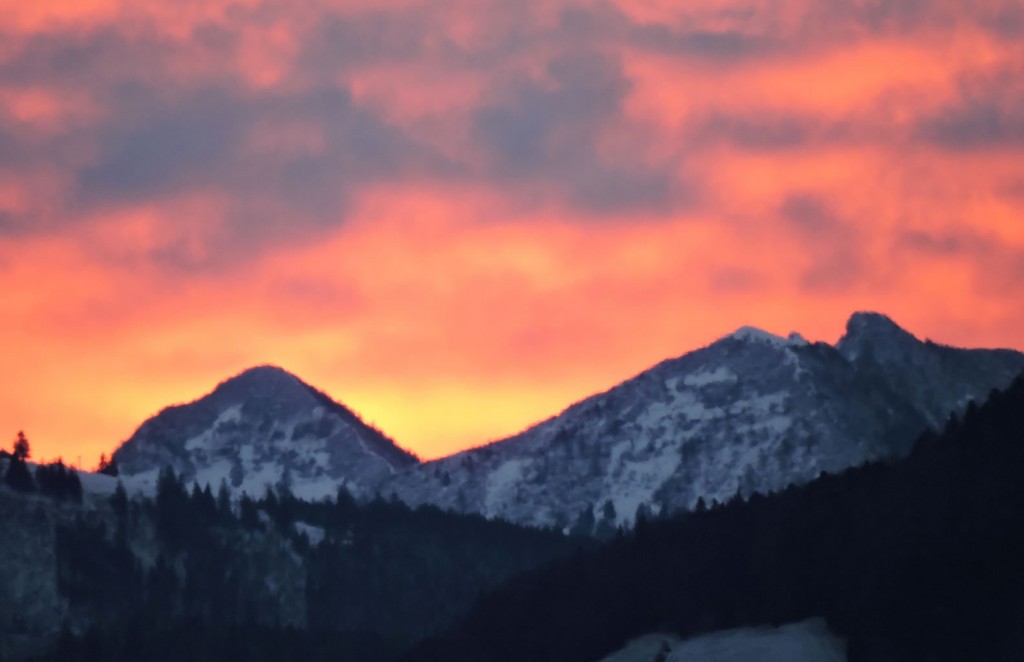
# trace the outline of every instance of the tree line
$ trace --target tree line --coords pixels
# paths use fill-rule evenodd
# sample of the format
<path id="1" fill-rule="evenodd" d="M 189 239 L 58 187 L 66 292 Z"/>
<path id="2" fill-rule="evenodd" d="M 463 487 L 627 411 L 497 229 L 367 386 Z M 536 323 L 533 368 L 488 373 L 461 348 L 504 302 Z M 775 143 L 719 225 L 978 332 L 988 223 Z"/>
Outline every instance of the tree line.
<path id="1" fill-rule="evenodd" d="M 34 472 L 29 469 L 28 460 L 31 454 L 30 444 L 23 431 L 19 431 L 10 452 L 3 452 L 3 456 L 7 458 L 7 467 L 4 476 L 4 482 L 9 488 L 22 493 L 38 492 L 58 500 L 64 500 L 80 503 L 82 499 L 82 486 L 77 471 L 67 466 L 59 459 L 52 463 L 36 466 Z"/>
<path id="2" fill-rule="evenodd" d="M 58 587 L 69 602 L 68 628 L 50 659 L 175 659 L 160 649 L 169 639 L 187 637 L 191 659 L 225 659 L 224 650 L 249 635 L 269 652 L 291 647 L 295 652 L 268 658 L 257 653 L 252 659 L 390 660 L 427 635 L 442 631 L 467 613 L 481 593 L 513 575 L 572 551 L 579 542 L 556 533 L 425 507 L 413 509 L 396 500 L 376 499 L 360 504 L 342 487 L 333 499 L 316 502 L 300 500 L 286 490 L 269 489 L 258 499 L 245 494 L 235 501 L 223 483 L 217 490 L 186 481 L 168 467 L 159 473 L 155 498 L 130 498 L 120 482 L 108 503 L 108 518 L 82 515 L 57 529 Z M 226 658 L 240 659 L 248 644 Z"/>
<path id="3" fill-rule="evenodd" d="M 847 642 L 849 662 L 905 660 L 910 661 L 1019 660 L 1024 644 L 1024 458 L 1024 379 L 1018 379 L 1005 392 L 994 391 L 982 406 L 970 405 L 962 417 L 953 416 L 942 431 L 924 433 L 905 460 L 873 463 L 768 496 L 758 495 L 664 520 L 641 520 L 632 534 L 618 536 L 601 549 L 581 552 L 520 576 L 484 596 L 467 619 L 452 631 L 421 644 L 406 660 L 596 660 L 646 632 L 671 632 L 686 637 L 726 628 L 793 622 L 820 616 Z"/>

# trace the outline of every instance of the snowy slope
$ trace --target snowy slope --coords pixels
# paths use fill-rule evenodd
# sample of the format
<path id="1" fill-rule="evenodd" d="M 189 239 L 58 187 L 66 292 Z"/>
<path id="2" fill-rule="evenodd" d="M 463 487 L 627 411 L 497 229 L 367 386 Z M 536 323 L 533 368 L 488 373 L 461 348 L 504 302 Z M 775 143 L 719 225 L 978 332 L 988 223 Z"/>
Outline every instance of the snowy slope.
<path id="1" fill-rule="evenodd" d="M 954 349 L 921 342 L 883 316 L 861 312 L 850 319 L 847 335 L 834 347 L 823 343 L 809 344 L 795 333 L 786 339 L 747 326 L 702 349 L 662 363 L 608 391 L 582 401 L 554 417 L 511 438 L 408 469 L 388 479 L 382 489 L 413 505 L 429 503 L 527 524 L 590 531 L 631 523 L 640 508 L 654 512 L 693 507 L 698 499 L 725 501 L 737 493 L 769 492 L 873 459 L 905 453 L 918 432 L 943 420 L 945 413 L 985 396 L 991 388 L 1007 385 L 1024 367 L 1024 355 L 1014 352 Z"/>
<path id="2" fill-rule="evenodd" d="M 221 383 L 212 393 L 190 404 L 169 407 L 147 421 L 113 455 L 128 489 L 151 492 L 160 469 L 168 464 L 188 480 L 211 485 L 215 491 L 223 479 L 235 491 L 261 497 L 267 487 L 290 489 L 297 496 L 312 500 L 334 495 L 342 483 L 357 496 L 369 493 L 383 480 L 398 469 L 415 464 L 417 460 L 375 429 L 364 424 L 352 412 L 278 367 L 260 366 Z"/>
<path id="3" fill-rule="evenodd" d="M 843 662 L 847 659 L 843 642 L 829 631 L 825 623 L 818 618 L 779 627 L 743 628 L 717 632 L 682 641 L 672 635 L 649 635 L 634 641 L 621 650 L 605 658 L 600 662 L 654 662 L 660 659 L 669 662 Z"/>

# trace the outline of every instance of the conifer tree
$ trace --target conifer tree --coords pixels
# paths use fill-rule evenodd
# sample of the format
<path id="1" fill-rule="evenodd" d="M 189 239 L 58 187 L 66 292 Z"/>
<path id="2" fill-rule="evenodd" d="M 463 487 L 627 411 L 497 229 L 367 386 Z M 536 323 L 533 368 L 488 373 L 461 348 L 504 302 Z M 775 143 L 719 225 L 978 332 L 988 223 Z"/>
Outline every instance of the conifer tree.
<path id="1" fill-rule="evenodd" d="M 19 431 L 13 447 L 13 451 L 10 459 L 5 478 L 7 485 L 13 489 L 23 492 L 30 492 L 35 490 L 35 484 L 29 471 L 26 460 L 30 455 L 29 443 L 23 431 Z"/>
<path id="2" fill-rule="evenodd" d="M 177 550 L 183 544 L 186 530 L 188 526 L 188 495 L 181 481 L 171 466 L 166 466 L 158 475 L 156 501 L 157 529 L 165 541 L 172 550 Z"/>
<path id="3" fill-rule="evenodd" d="M 111 498 L 111 505 L 119 519 L 123 519 L 127 512 L 128 501 L 127 494 L 122 481 L 118 480 L 115 490 Z"/>
<path id="4" fill-rule="evenodd" d="M 82 486 L 77 472 L 64 464 L 59 458 L 56 462 L 46 465 L 41 465 L 36 468 L 35 475 L 35 481 L 40 492 L 55 499 L 82 502 Z"/>
<path id="5" fill-rule="evenodd" d="M 19 431 L 15 440 L 12 453 L 13 457 L 22 461 L 26 461 L 30 456 L 30 445 L 23 431 Z"/>
<path id="6" fill-rule="evenodd" d="M 249 529 L 255 529 L 259 528 L 260 524 L 255 502 L 244 492 L 240 501 L 240 520 L 243 527 Z"/>
<path id="7" fill-rule="evenodd" d="M 233 515 L 230 492 L 226 480 L 222 479 L 218 492 L 216 502 L 217 510 L 220 518 L 225 521 L 230 521 L 233 517 Z"/>

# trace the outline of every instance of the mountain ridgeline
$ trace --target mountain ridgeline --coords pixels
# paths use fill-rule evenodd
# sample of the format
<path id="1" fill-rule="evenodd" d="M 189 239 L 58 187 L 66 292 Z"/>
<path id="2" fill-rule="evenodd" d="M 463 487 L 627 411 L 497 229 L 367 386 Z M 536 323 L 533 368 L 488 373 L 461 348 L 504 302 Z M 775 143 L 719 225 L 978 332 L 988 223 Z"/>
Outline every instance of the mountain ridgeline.
<path id="1" fill-rule="evenodd" d="M 757 646 L 763 637 L 800 633 L 834 648 L 846 640 L 848 661 L 1017 659 L 1024 644 L 1024 532 L 1024 376 L 1024 354 L 1006 350 L 964 350 L 919 340 L 881 314 L 857 313 L 836 346 L 744 328 L 702 349 L 668 360 L 511 438 L 423 464 L 345 407 L 280 368 L 265 366 L 242 372 L 193 403 L 165 408 L 115 451 L 107 476 L 27 463 L 28 445 L 0 455 L 0 557 L 0 659 L 302 660 L 597 660 L 635 639 L 666 642 L 727 629 Z M 654 653 L 671 660 L 716 638 Z M 793 623 L 777 633 L 759 626 Z"/>
<path id="2" fill-rule="evenodd" d="M 179 659 L 492 661 L 523 660 L 594 661 L 649 633 L 683 644 L 636 660 L 684 659 L 687 648 L 702 648 L 700 634 L 728 632 L 749 639 L 798 632 L 823 642 L 846 662 L 986 660 L 1016 662 L 1024 643 L 1024 528 L 1024 376 L 1004 391 L 992 391 L 987 401 L 949 417 L 942 431 L 921 434 L 904 458 L 873 461 L 766 495 L 756 493 L 669 516 L 641 516 L 631 532 L 620 530 L 605 544 L 550 532 L 376 498 L 360 505 L 342 488 L 334 499 L 310 503 L 269 491 L 257 502 L 244 494 L 239 503 L 193 484 L 191 492 L 169 468 L 159 474 L 156 498 L 87 495 L 84 506 L 0 489 L 0 525 L 11 534 L 0 540 L 6 564 L 0 589 L 20 600 L 0 603 L 0 654 L 16 660 L 29 643 L 50 645 L 40 660 Z M 775 632 L 763 626 L 796 623 Z"/>
<path id="3" fill-rule="evenodd" d="M 845 336 L 835 345 L 805 342 L 797 333 L 784 338 L 746 327 L 708 346 L 662 363 L 511 438 L 431 462 L 413 466 L 386 479 L 382 489 L 411 504 L 430 503 L 461 512 L 473 512 L 527 524 L 588 532 L 613 531 L 618 525 L 631 523 L 638 512 L 657 514 L 692 508 L 699 500 L 724 502 L 737 494 L 767 493 L 872 460 L 906 455 L 915 436 L 927 427 L 941 427 L 951 412 L 962 411 L 970 400 L 983 400 L 991 389 L 1008 385 L 1024 368 L 1024 353 L 1004 350 L 964 350 L 921 341 L 881 314 L 859 312 L 850 318 Z"/>
<path id="4" fill-rule="evenodd" d="M 191 404 L 168 408 L 144 424 L 113 456 L 127 486 L 152 490 L 159 470 L 168 464 L 188 480 L 217 487 L 222 480 L 237 494 L 262 495 L 268 487 L 313 500 L 333 495 L 341 484 L 359 499 L 393 495 L 413 507 L 423 504 L 525 524 L 587 534 L 610 535 L 618 526 L 631 524 L 638 513 L 660 514 L 693 508 L 698 500 L 723 502 L 737 494 L 768 493 L 875 459 L 905 456 L 915 435 L 927 427 L 941 427 L 949 414 L 1007 384 L 1024 369 L 1024 354 L 1007 350 L 967 350 L 921 341 L 878 313 L 854 313 L 843 337 L 835 346 L 807 342 L 796 333 L 785 339 L 747 326 L 699 350 L 666 361 L 515 436 L 434 461 L 421 463 L 343 406 L 281 369 L 266 366 L 249 370 L 221 384 L 211 394 Z"/>

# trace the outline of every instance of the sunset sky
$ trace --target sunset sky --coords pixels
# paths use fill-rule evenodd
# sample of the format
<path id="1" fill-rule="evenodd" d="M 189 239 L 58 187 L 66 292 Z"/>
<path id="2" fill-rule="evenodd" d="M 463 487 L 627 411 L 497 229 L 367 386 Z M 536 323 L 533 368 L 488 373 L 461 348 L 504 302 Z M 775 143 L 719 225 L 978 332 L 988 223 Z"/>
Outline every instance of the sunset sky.
<path id="1" fill-rule="evenodd" d="M 0 436 L 26 430 L 36 456 L 93 464 L 163 406 L 196 398 L 230 375 L 255 364 L 276 363 L 331 394 L 425 459 L 505 436 L 650 366 L 748 324 L 834 343 L 854 309 L 881 310 L 921 337 L 958 345 L 1024 348 L 1024 5 L 1018 0 L 794 0 L 557 2 L 548 0 L 321 1 L 317 0 L 0 0 Z"/>

